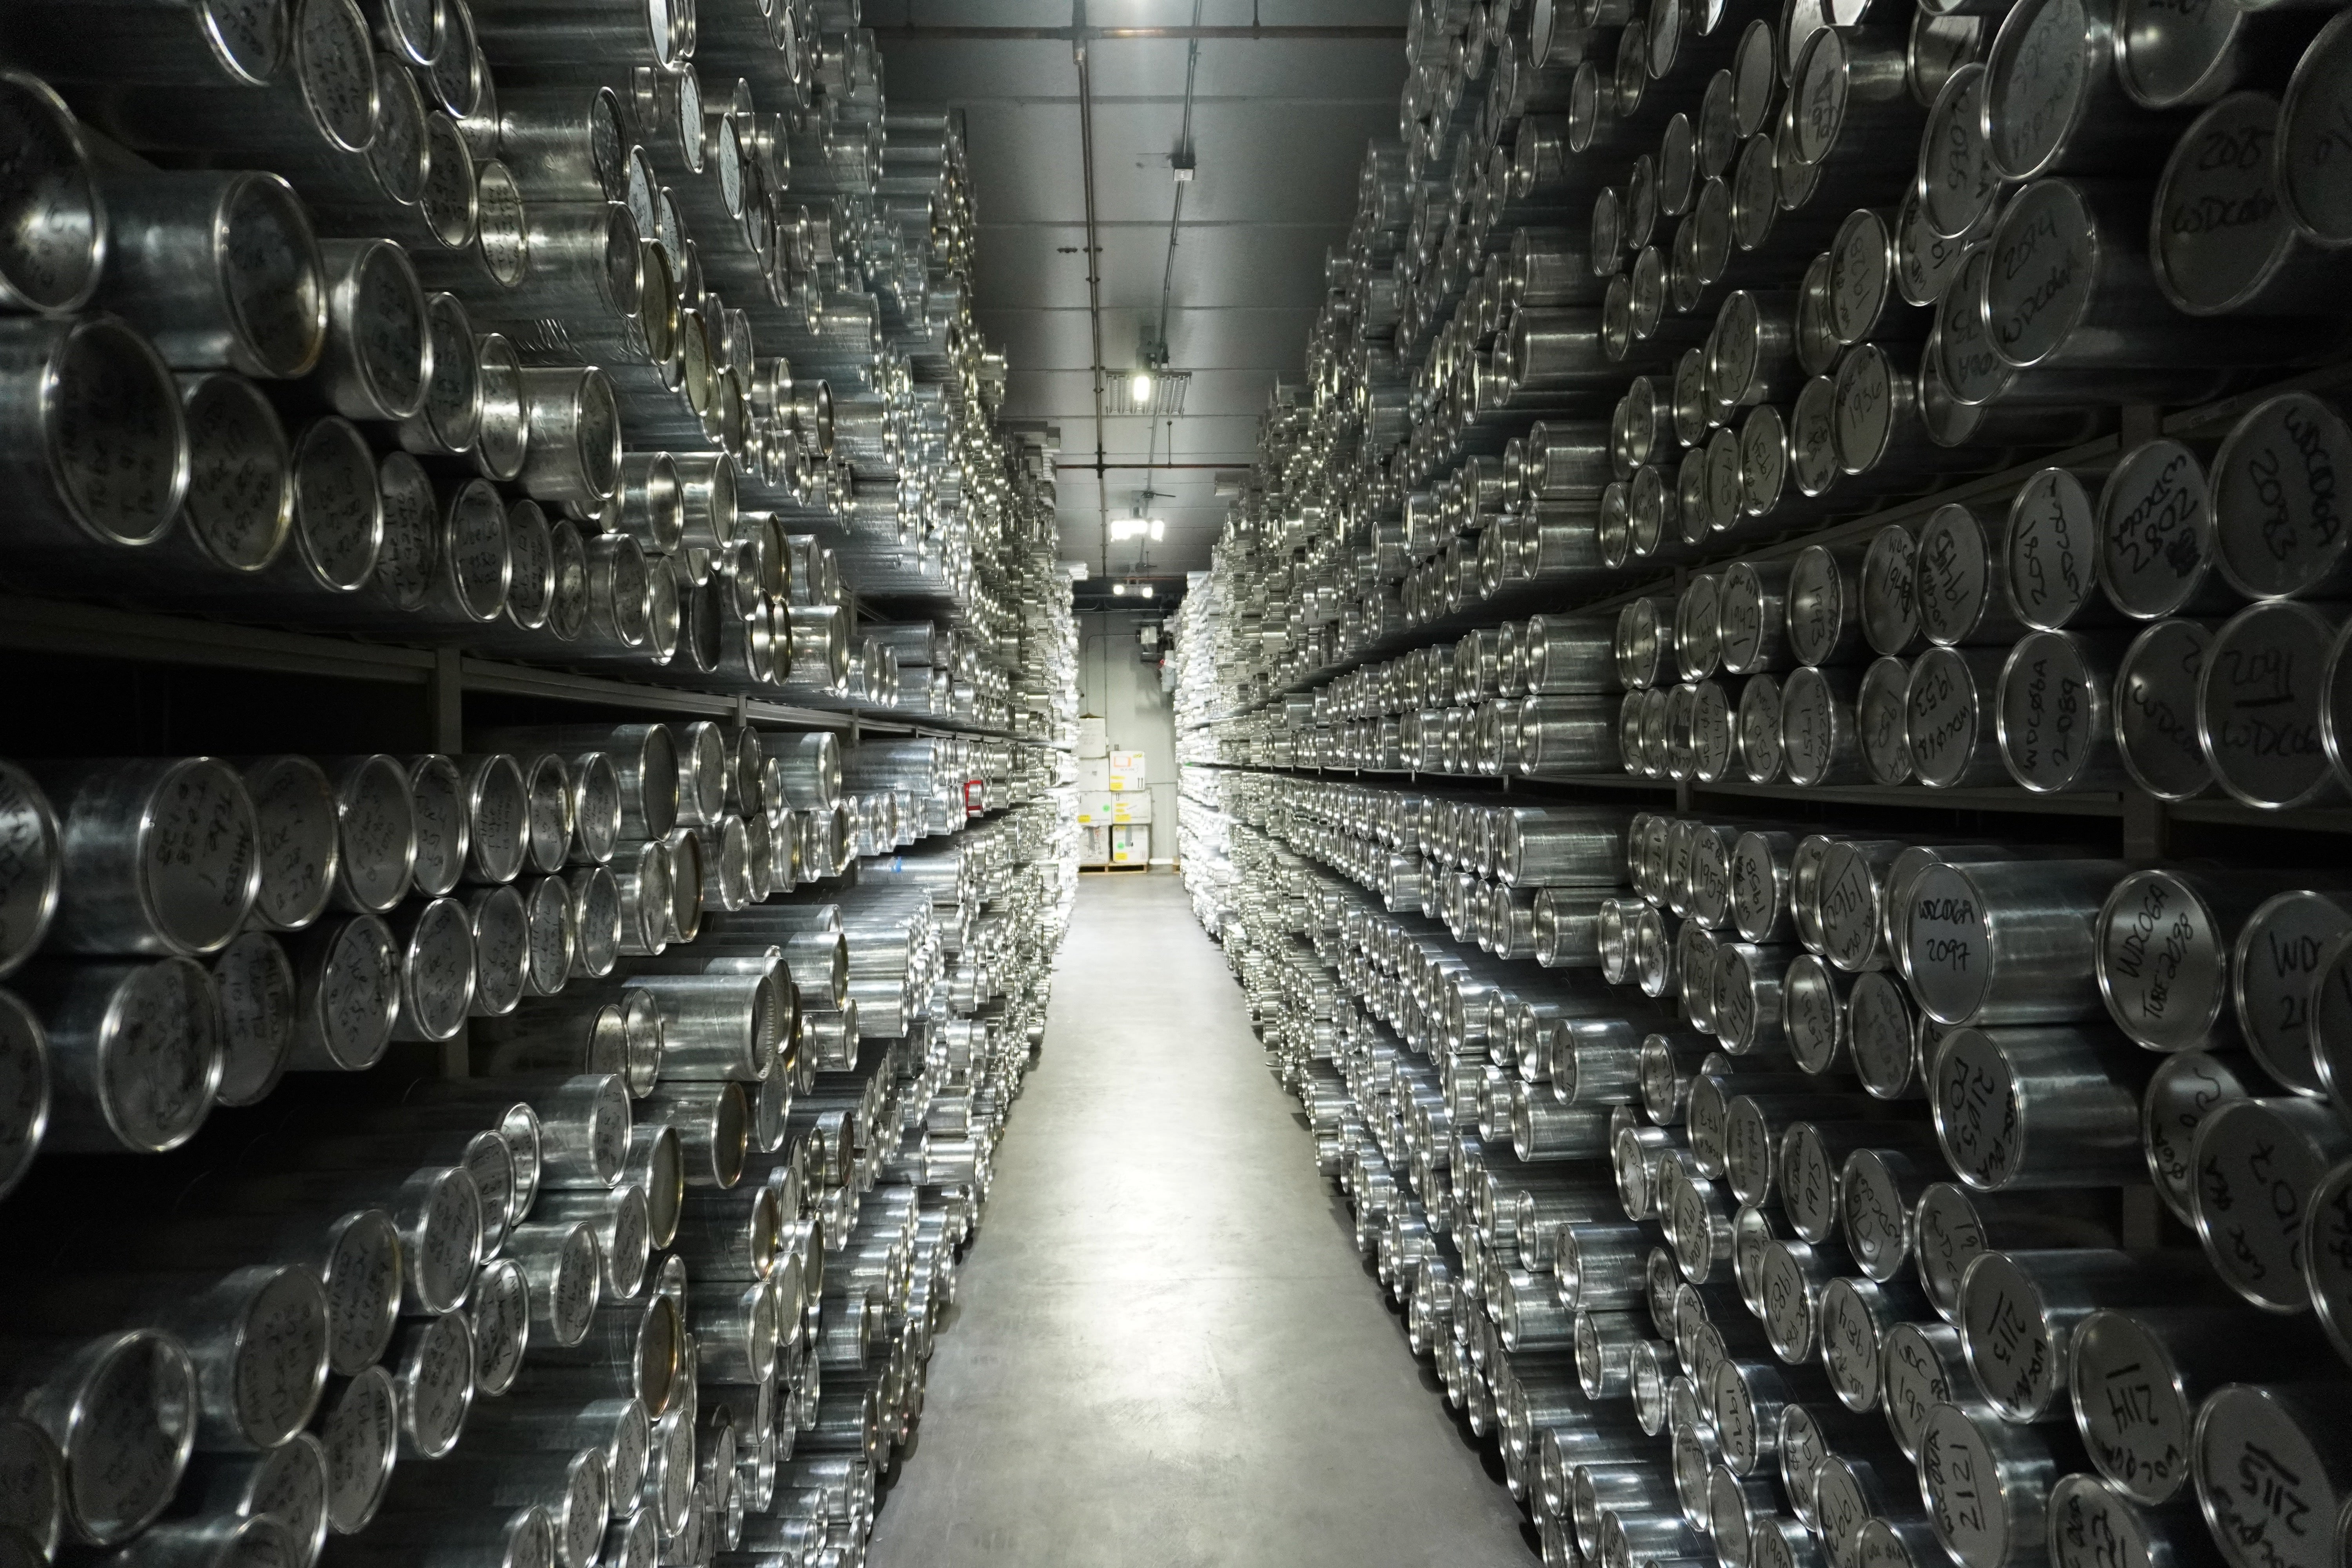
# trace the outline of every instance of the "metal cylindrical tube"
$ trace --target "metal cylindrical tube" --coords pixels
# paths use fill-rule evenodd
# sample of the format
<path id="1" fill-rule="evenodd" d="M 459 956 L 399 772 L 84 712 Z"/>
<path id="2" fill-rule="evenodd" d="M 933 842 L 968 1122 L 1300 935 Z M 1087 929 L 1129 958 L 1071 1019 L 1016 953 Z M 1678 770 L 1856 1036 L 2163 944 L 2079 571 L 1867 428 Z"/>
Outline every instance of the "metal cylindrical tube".
<path id="1" fill-rule="evenodd" d="M 399 1010 L 403 949 L 380 918 L 364 914 L 321 923 L 294 939 L 289 945 L 295 970 L 294 1028 L 286 1065 L 293 1070 L 356 1071 L 373 1066 L 391 1039 Z"/>
<path id="2" fill-rule="evenodd" d="M 20 1328 L 37 1332 L 70 1332 L 93 1321 L 151 1326 L 173 1336 L 185 1348 L 195 1373 L 196 1442 L 205 1449 L 257 1453 L 277 1447 L 310 1419 L 328 1373 L 328 1316 L 320 1275 L 307 1265 L 275 1263 L 244 1267 L 216 1278 L 171 1273 L 104 1274 L 62 1277 L 38 1297 L 19 1302 L 11 1312 Z"/>
<path id="3" fill-rule="evenodd" d="M 1862 561 L 1859 551 L 1840 554 L 1824 546 L 1807 546 L 1791 566 L 1783 594 L 1790 649 L 1798 664 L 1811 666 L 1843 663 L 1858 654 L 1863 645 L 1860 595 L 1853 578 Z"/>
<path id="4" fill-rule="evenodd" d="M 2352 464 L 2352 429 L 2335 407 L 2305 393 L 2268 398 L 2238 419 L 2213 458 L 2212 479 L 2215 564 L 2231 586 L 2252 598 L 2336 598 L 2352 584 L 2352 545 L 2332 477 L 2341 465 Z"/>
<path id="5" fill-rule="evenodd" d="M 1863 773 L 1853 701 L 1859 686 L 1850 669 L 1821 669 L 1807 665 L 1792 672 L 1781 686 L 1780 750 L 1790 782 L 1807 787 L 1858 781 Z"/>
<path id="6" fill-rule="evenodd" d="M 629 1093 L 639 1097 L 651 1089 L 660 1068 L 663 1047 L 661 1016 L 650 994 L 631 987 L 616 996 L 584 986 L 561 1001 L 529 1002 L 507 1021 L 479 1023 L 473 1039 L 484 1049 L 477 1055 L 477 1068 L 497 1076 L 541 1073 L 615 1075 Z"/>
<path id="7" fill-rule="evenodd" d="M 2186 620 L 2162 620 L 2139 632 L 2119 659 L 2112 701 L 2117 757 L 2135 784 L 2160 799 L 2170 801 L 2190 798 L 2210 787 L 2214 775 L 2200 744 L 2195 720 L 2201 668 L 2212 637 L 2208 624 Z"/>
<path id="8" fill-rule="evenodd" d="M 573 869 L 565 879 L 572 911 L 572 976 L 601 978 L 612 973 L 622 952 L 624 908 L 621 889 L 609 866 L 592 864 Z"/>
<path id="9" fill-rule="evenodd" d="M 250 760 L 242 765 L 242 774 L 256 822 L 255 855 L 258 869 L 252 918 L 266 929 L 294 931 L 310 924 L 326 909 L 338 878 L 340 848 L 336 790 L 321 768 L 307 757 L 278 755 Z"/>
<path id="10" fill-rule="evenodd" d="M 2331 616 L 2306 604 L 2272 600 L 2251 606 L 2221 626 L 2205 654 L 2199 678 L 2197 734 L 2216 778 L 2229 794 L 2248 805 L 2273 811 L 2339 799 L 2347 786 L 2329 768 L 2322 729 L 2324 669 L 2340 630 Z"/>
<path id="11" fill-rule="evenodd" d="M 254 172 L 217 174 L 189 171 L 109 176 L 100 183 L 111 220 L 111 247 L 98 303 L 143 329 L 168 363 L 184 369 L 232 369 L 249 375 L 292 378 L 309 373 L 324 349 L 328 307 L 320 255 L 301 204 L 282 178 Z"/>
<path id="12" fill-rule="evenodd" d="M 1997 781 L 2007 776 L 1999 741 L 1997 696 L 2006 650 L 1992 647 L 1963 648 L 1931 647 L 1912 668 L 1905 699 L 1906 724 L 1915 773 L 1919 781 L 1933 787 L 1969 786 Z"/>
<path id="13" fill-rule="evenodd" d="M 474 997 L 476 984 L 473 923 L 465 904 L 444 896 L 413 902 L 395 911 L 389 924 L 401 958 L 397 1020 L 394 1028 L 394 1038 L 435 1041 L 453 1039 L 465 1023 Z"/>
<path id="14" fill-rule="evenodd" d="M 325 764 L 334 784 L 339 838 L 334 899 L 340 908 L 379 914 L 395 906 L 410 889 L 417 850 L 416 808 L 407 773 L 394 757 L 379 754 L 326 759 Z"/>
<path id="15" fill-rule="evenodd" d="M 466 824 L 465 876 L 469 880 L 498 885 L 509 884 L 520 872 L 530 844 L 531 791 L 515 757 L 507 752 L 460 755 L 450 759 L 457 767 Z"/>
<path id="16" fill-rule="evenodd" d="M 324 268 L 328 331 L 320 363 L 321 386 L 337 412 L 355 419 L 402 421 L 418 413 L 424 405 L 432 372 L 432 343 L 425 293 L 404 249 L 391 241 L 329 239 L 319 244 Z"/>
<path id="17" fill-rule="evenodd" d="M 193 1136 L 214 1105 L 221 1075 L 225 1020 L 211 973 L 191 959 L 171 958 L 150 962 L 45 963 L 24 970 L 16 986 L 46 1030 L 51 1091 L 46 1144 L 59 1151 L 159 1152 L 177 1147 Z"/>
<path id="18" fill-rule="evenodd" d="M 205 571 L 253 575 L 268 569 L 284 550 L 293 531 L 295 493 L 292 450 L 276 409 L 257 384 L 239 375 L 219 371 L 179 377 L 190 455 L 189 481 L 180 513 L 184 528 L 157 540 L 155 555 L 126 563 L 137 574 L 168 574 L 193 563 Z"/>
<path id="19" fill-rule="evenodd" d="M 2081 478 L 2066 468 L 2045 468 L 2030 476 L 2011 502 L 2002 549 L 2006 594 L 2018 619 L 2027 626 L 2047 630 L 2064 629 L 2081 616 L 2105 608 L 2095 592 L 2095 568 L 2101 533 L 2095 507 Z"/>
<path id="20" fill-rule="evenodd" d="M 191 1466 L 187 1479 L 201 1499 L 203 1511 L 217 1520 L 263 1519 L 283 1529 L 289 1539 L 294 1563 L 314 1561 L 328 1531 L 329 1474 L 324 1446 L 317 1436 L 302 1432 L 267 1454 L 252 1456 L 201 1456 Z"/>
<path id="21" fill-rule="evenodd" d="M 7 465 L 20 531 L 8 544 L 9 554 L 28 561 L 78 560 L 104 546 L 147 546 L 164 535 L 180 509 L 191 478 L 188 437 L 178 387 L 152 347 L 132 329 L 109 316 L 72 318 L 16 317 L 0 321 L 0 425 L 9 435 Z"/>
<path id="22" fill-rule="evenodd" d="M 1963 1275 L 1958 1324 L 1969 1367 L 1980 1390 L 2002 1417 L 2015 1423 L 2066 1422 L 2072 1340 L 2077 1325 L 2101 1306 L 2147 1306 L 2178 1300 L 2197 1282 L 2194 1264 L 2176 1254 L 2163 1262 L 2102 1248 L 2070 1248 L 2052 1250 L 1990 1251 L 1973 1259 Z"/>
<path id="23" fill-rule="evenodd" d="M 221 1074 L 215 1102 L 231 1106 L 252 1105 L 274 1089 L 287 1067 L 297 1028 L 298 988 L 295 971 L 280 942 L 266 931 L 250 931 L 234 941 L 213 960 L 210 969 L 222 1013 Z"/>
<path id="24" fill-rule="evenodd" d="M 1933 1407 L 1920 1426 L 1916 1464 L 1920 1489 L 1938 1541 L 1964 1568 L 2031 1568 L 2047 1561 L 2046 1521 L 2049 1492 L 2064 1464 L 2043 1430 L 2005 1424 L 1989 1409 L 1946 1402 Z"/>
<path id="25" fill-rule="evenodd" d="M 2116 861 L 2033 860 L 1930 867 L 1915 882 L 1904 920 L 1903 968 L 1927 1014 L 1940 1024 L 1991 1026 L 2072 1022 L 2103 1016 L 2095 973 L 2095 915 L 2125 868 Z"/>
<path id="26" fill-rule="evenodd" d="M 2141 1170 L 2137 1109 L 2150 1066 L 2146 1057 L 2103 1030 L 2060 1028 L 1969 1029 L 1948 1034 L 1931 1066 L 1931 1092 L 1938 1141 L 1960 1180 L 1978 1190 L 2105 1185 L 2135 1179 Z"/>
<path id="27" fill-rule="evenodd" d="M 477 1348 L 468 1314 L 462 1310 L 405 1323 L 386 1357 L 398 1392 L 398 1450 L 404 1459 L 433 1459 L 446 1456 L 457 1443 L 476 1394 Z M 387 1521 L 379 1515 L 374 1528 L 383 1529 Z"/>
<path id="28" fill-rule="evenodd" d="M 123 248 L 110 224 L 110 208 L 73 113 L 47 84 L 19 70 L 0 73 L 0 107 L 25 164 L 14 176 L 22 191 L 41 193 L 0 253 L 0 300 L 10 309 L 67 315 L 84 307 Z M 34 34 L 42 31 L 37 20 L 26 18 Z"/>
<path id="29" fill-rule="evenodd" d="M 432 898 L 446 895 L 458 884 L 467 858 L 471 821 L 465 784 L 457 766 L 447 756 L 427 754 L 410 758 L 406 763 L 413 819 L 415 850 L 410 872 L 416 890 Z"/>
<path id="30" fill-rule="evenodd" d="M 598 1306 L 583 1341 L 573 1346 L 539 1345 L 536 1358 L 551 1367 L 593 1376 L 591 1397 L 611 1397 L 615 1392 L 632 1394 L 642 1402 L 648 1414 L 668 1411 L 682 1391 L 681 1374 L 685 1329 L 677 1301 L 656 1289 L 638 1301 L 607 1301 Z"/>
<path id="31" fill-rule="evenodd" d="M 2297 885 L 2294 876 L 2200 867 L 2135 871 L 2118 881 L 2098 915 L 2097 974 L 2109 1012 L 2120 1027 L 2147 1049 L 2167 1052 L 2233 1045 L 2240 1039 L 2231 980 L 2238 939 L 2258 907 Z"/>
<path id="32" fill-rule="evenodd" d="M 2125 777 L 2113 742 L 2116 729 L 2107 708 L 2124 641 L 2116 635 L 2035 632 L 2019 640 L 2003 662 L 1996 703 L 1996 733 L 2002 758 L 2012 778 L 2031 792 L 2044 794 L 2118 784 Z"/>
<path id="33" fill-rule="evenodd" d="M 2235 598 L 2214 571 L 2215 545 L 2210 485 L 2198 454 L 2177 441 L 2164 439 L 2145 443 L 2128 451 L 2108 477 L 2098 500 L 2097 576 L 2109 600 L 2129 616 L 2144 620 L 2176 615 L 2209 614 L 2231 607 Z"/>
<path id="34" fill-rule="evenodd" d="M 676 1128 L 682 1152 L 684 1177 L 689 1186 L 730 1188 L 740 1180 L 747 1150 L 751 1111 L 740 1085 L 730 1080 L 708 1083 L 683 1083 L 669 1090 L 658 1089 L 642 1101 L 646 1121 L 668 1122 Z"/>
<path id="35" fill-rule="evenodd" d="M 134 1537 L 161 1514 L 179 1484 L 193 1449 L 198 1421 L 196 1375 L 184 1347 L 171 1334 L 151 1329 L 129 1329 L 76 1342 L 22 1341 L 12 1343 L 0 1371 L 12 1406 L 43 1432 L 62 1459 L 64 1523 L 69 1538 L 87 1546 L 111 1547 Z"/>
<path id="36" fill-rule="evenodd" d="M 2186 1497 L 2190 1481 L 2191 1437 L 2197 1408 L 2210 1393 L 2228 1382 L 2292 1376 L 2313 1346 L 2296 1333 L 2244 1334 L 2242 1315 L 2221 1307 L 2154 1305 L 2095 1310 L 2074 1325 L 2068 1359 L 2068 1379 L 2077 1429 L 2093 1463 L 2117 1492 L 2146 1507 L 2158 1508 Z"/>
<path id="37" fill-rule="evenodd" d="M 561 1345 L 577 1344 L 586 1335 L 603 1288 L 604 1268 L 596 1229 L 585 1221 L 558 1219 L 523 1223 L 512 1228 L 502 1246 L 502 1255 L 519 1267 L 528 1286 L 531 1340 Z"/>
<path id="38" fill-rule="evenodd" d="M 622 437 L 618 408 L 609 379 L 598 369 L 524 368 L 521 377 L 524 416 L 530 432 L 519 482 L 536 500 L 596 508 L 611 496 L 619 479 Z"/>
<path id="39" fill-rule="evenodd" d="M 618 779 L 619 841 L 665 838 L 678 820 L 679 758 L 671 728 L 658 723 L 602 726 L 574 725 L 490 730 L 475 738 L 478 744 L 521 753 L 549 748 L 576 756 L 581 750 L 592 749 L 605 753 Z"/>
<path id="40" fill-rule="evenodd" d="M 2257 1307 L 2278 1313 L 2301 1313 L 2313 1304 L 2305 1272 L 2305 1216 L 2311 1196 L 2330 1167 L 2352 1154 L 2352 1137 L 2330 1112 L 2312 1101 L 2291 1098 L 2248 1098 L 2223 1104 L 2198 1123 L 2190 1157 L 2197 1174 L 2192 1208 L 2194 1223 L 2215 1270 L 2229 1286 Z"/>
<path id="41" fill-rule="evenodd" d="M 2210 386 L 2210 368 L 2290 360 L 2309 347 L 2295 341 L 2300 326 L 2243 317 L 2205 321 L 2180 316 L 2158 289 L 2145 247 L 2138 189 L 2075 179 L 2041 179 L 2008 201 L 1990 238 L 1981 309 L 1992 348 L 2004 363 L 2021 370 L 2114 370 L 2153 373 L 2193 397 Z"/>

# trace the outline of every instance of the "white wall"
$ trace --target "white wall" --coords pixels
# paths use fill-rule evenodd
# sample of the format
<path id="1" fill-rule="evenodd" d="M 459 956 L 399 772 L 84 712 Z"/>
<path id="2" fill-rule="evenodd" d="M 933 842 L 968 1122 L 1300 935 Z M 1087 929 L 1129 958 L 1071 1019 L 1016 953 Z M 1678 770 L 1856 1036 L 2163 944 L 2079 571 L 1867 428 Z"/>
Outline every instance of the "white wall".
<path id="1" fill-rule="evenodd" d="M 1110 751 L 1142 751 L 1146 755 L 1152 805 L 1152 858 L 1168 861 L 1175 857 L 1177 775 L 1171 693 L 1161 691 L 1157 656 L 1147 662 L 1138 641 L 1138 629 L 1148 621 L 1164 618 L 1165 612 L 1087 612 L 1076 616 L 1080 638 L 1080 712 L 1105 718 Z"/>

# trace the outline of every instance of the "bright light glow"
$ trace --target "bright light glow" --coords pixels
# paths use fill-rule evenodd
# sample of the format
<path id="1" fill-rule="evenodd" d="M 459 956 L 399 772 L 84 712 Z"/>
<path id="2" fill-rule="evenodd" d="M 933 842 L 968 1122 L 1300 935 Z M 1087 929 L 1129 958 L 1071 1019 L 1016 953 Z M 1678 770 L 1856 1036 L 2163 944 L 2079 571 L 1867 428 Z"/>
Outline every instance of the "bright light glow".
<path id="1" fill-rule="evenodd" d="M 1130 385 L 1131 401 L 1138 405 L 1148 403 L 1152 395 L 1153 380 L 1149 371 L 1139 370 L 1134 374 Z"/>
<path id="2" fill-rule="evenodd" d="M 1127 591 L 1127 584 L 1119 583 L 1113 585 L 1113 595 L 1123 596 Z"/>
<path id="3" fill-rule="evenodd" d="M 1110 524 L 1110 538 L 1116 542 L 1121 542 L 1139 536 L 1145 531 L 1146 526 L 1144 520 L 1139 518 L 1125 518 L 1112 521 Z"/>
<path id="4" fill-rule="evenodd" d="M 1154 520 L 1150 522 L 1149 537 L 1151 541 L 1158 542 L 1164 539 L 1164 521 Z"/>

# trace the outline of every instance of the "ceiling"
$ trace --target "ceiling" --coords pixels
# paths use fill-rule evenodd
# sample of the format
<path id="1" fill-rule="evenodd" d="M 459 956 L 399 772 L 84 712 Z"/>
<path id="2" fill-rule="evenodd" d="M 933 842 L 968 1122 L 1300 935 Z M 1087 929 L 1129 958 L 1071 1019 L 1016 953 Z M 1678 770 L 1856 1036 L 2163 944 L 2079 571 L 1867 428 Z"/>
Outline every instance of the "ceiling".
<path id="1" fill-rule="evenodd" d="M 1087 564 L 1097 593 L 1104 578 L 1204 571 L 1228 503 L 1214 495 L 1216 470 L 1248 467 L 1257 419 L 1277 375 L 1300 376 L 1307 336 L 1323 293 L 1323 254 L 1346 239 L 1363 148 L 1374 137 L 1395 138 L 1407 0 L 866 0 L 865 17 L 883 50 L 887 100 L 961 110 L 980 223 L 974 301 L 982 332 L 1010 363 L 1005 416 L 1049 419 L 1061 428 L 1059 509 L 1065 559 Z M 1169 419 L 1112 415 L 1097 426 L 1079 70 L 1071 30 L 1079 15 L 1087 28 L 1106 407 L 1117 407 L 1147 331 L 1157 333 L 1165 288 L 1168 368 L 1189 374 L 1181 413 Z M 1134 515 L 1144 489 L 1165 538 L 1108 542 L 1104 521 Z M 1180 187 L 1172 173 L 1181 141 L 1190 68 L 1194 178 Z M 1171 264 L 1171 221 L 1181 188 L 1182 207 Z M 1120 29 L 1151 29 L 1164 36 L 1118 37 Z"/>

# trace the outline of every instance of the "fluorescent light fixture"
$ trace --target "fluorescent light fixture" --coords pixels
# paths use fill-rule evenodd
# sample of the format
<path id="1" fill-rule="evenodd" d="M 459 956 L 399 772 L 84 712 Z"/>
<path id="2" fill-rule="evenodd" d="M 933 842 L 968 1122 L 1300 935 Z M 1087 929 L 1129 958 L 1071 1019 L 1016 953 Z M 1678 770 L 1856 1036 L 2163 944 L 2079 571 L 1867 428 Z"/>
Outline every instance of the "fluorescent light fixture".
<path id="1" fill-rule="evenodd" d="M 1131 401 L 1139 405 L 1149 402 L 1152 395 L 1153 378 L 1148 370 L 1139 369 L 1133 375 L 1130 384 Z"/>
<path id="2" fill-rule="evenodd" d="M 1124 582 L 1114 584 L 1112 590 L 1114 595 L 1123 596 L 1127 592 L 1127 585 Z"/>
<path id="3" fill-rule="evenodd" d="M 1164 520 L 1152 520 L 1149 526 L 1149 538 L 1155 542 L 1163 540 L 1165 528 Z"/>

